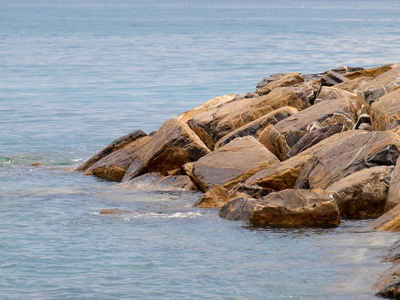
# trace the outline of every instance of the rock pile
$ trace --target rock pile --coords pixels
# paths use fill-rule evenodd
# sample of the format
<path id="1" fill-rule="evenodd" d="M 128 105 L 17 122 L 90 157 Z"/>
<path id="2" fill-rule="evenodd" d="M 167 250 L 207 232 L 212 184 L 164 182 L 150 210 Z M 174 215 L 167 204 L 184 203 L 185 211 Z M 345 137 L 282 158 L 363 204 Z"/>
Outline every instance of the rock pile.
<path id="1" fill-rule="evenodd" d="M 400 89 L 400 63 L 370 69 L 343 67 L 320 74 L 304 75 L 297 73 L 271 75 L 258 83 L 256 91 L 242 95 L 229 95 L 215 98 L 194 109 L 165 122 L 158 131 L 150 135 L 138 130 L 119 138 L 78 168 L 85 173 L 123 182 L 123 186 L 134 188 L 145 186 L 150 188 L 190 190 L 198 189 L 205 193 L 194 205 L 200 207 L 219 207 L 223 218 L 245 220 L 256 226 L 337 226 L 341 218 L 376 218 L 400 202 L 399 190 L 400 172 L 395 167 L 400 151 Z"/>
<path id="2" fill-rule="evenodd" d="M 215 98 L 194 109 L 165 122 L 157 132 L 149 135 L 139 130 L 119 138 L 77 169 L 87 174 L 122 182 L 123 187 L 186 190 L 198 189 L 205 193 L 193 206 L 220 208 L 220 217 L 232 220 L 244 220 L 255 226 L 337 226 L 342 218 L 377 218 L 368 229 L 400 231 L 400 163 L 398 159 L 400 150 L 400 63 L 370 69 L 343 67 L 319 74 L 281 73 L 264 78 L 257 86 L 256 91 L 241 95 L 229 95 Z M 381 296 L 396 297 L 400 294 L 400 265 L 396 265 L 386 282 L 378 284 Z M 400 258 L 400 245 L 396 251 Z"/>

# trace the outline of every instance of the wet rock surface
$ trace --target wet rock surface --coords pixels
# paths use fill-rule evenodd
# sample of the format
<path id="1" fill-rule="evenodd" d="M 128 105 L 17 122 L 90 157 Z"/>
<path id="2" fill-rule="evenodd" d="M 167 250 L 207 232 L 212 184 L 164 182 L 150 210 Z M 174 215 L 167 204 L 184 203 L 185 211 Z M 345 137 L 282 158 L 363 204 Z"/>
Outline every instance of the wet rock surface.
<path id="1" fill-rule="evenodd" d="M 221 210 L 220 216 L 233 220 L 247 220 L 253 225 L 258 227 L 273 226 L 282 226 L 286 227 L 299 226 L 337 226 L 340 222 L 339 211 L 330 195 L 321 189 L 317 190 L 300 190 L 288 189 L 278 192 L 271 193 L 261 199 L 241 198 L 235 199 L 224 206 Z"/>

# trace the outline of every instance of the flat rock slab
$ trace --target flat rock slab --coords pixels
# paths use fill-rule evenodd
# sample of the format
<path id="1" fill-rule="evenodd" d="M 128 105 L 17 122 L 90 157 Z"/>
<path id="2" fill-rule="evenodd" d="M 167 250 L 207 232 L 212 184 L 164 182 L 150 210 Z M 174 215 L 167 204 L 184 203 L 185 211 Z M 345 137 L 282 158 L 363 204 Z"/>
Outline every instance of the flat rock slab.
<path id="1" fill-rule="evenodd" d="M 382 215 L 386 201 L 389 183 L 387 179 L 390 172 L 393 168 L 393 166 L 376 166 L 378 167 L 367 168 L 349 175 L 350 176 L 345 177 L 326 188 L 327 192 L 332 195 L 339 209 L 342 218 L 355 219 L 376 218 Z"/>
<path id="2" fill-rule="evenodd" d="M 314 154 L 302 170 L 297 180 L 295 187 L 298 188 L 312 188 L 310 189 L 320 188 L 324 189 L 341 179 L 355 172 L 376 166 L 394 166 L 399 155 L 400 149 L 400 142 L 396 134 L 389 132 L 381 132 L 375 131 L 373 132 L 366 132 L 362 134 L 355 134 L 331 144 L 324 149 Z M 355 131 L 347 131 L 349 135 Z"/>
<path id="3" fill-rule="evenodd" d="M 170 191 L 190 191 L 197 190 L 195 183 L 191 180 L 189 176 L 183 175 L 173 175 L 163 176 L 158 173 L 148 173 L 137 177 L 131 180 L 119 184 L 120 187 L 127 188 L 145 190 Z"/>
<path id="4" fill-rule="evenodd" d="M 278 158 L 274 155 L 253 137 L 249 137 L 237 138 L 226 145 L 200 158 L 193 166 L 193 179 L 200 188 L 204 191 L 218 184 L 227 187 L 245 180 L 263 167 L 279 162 Z"/>
<path id="5" fill-rule="evenodd" d="M 226 204 L 221 210 L 219 216 L 234 220 L 247 220 L 253 225 L 258 227 L 273 226 L 285 227 L 302 226 L 315 226 L 326 227 L 337 226 L 340 222 L 339 211 L 332 198 L 329 194 L 320 189 L 316 190 L 302 190 L 288 189 L 278 192 L 271 193 L 261 199 L 241 198 L 236 199 Z"/>
<path id="6" fill-rule="evenodd" d="M 84 171 L 86 170 L 99 160 L 115 151 L 116 151 L 131 143 L 140 138 L 147 136 L 147 134 L 141 130 L 137 130 L 133 132 L 123 136 L 115 140 L 110 144 L 98 153 L 92 157 L 83 164 L 77 168 L 77 171 Z"/>

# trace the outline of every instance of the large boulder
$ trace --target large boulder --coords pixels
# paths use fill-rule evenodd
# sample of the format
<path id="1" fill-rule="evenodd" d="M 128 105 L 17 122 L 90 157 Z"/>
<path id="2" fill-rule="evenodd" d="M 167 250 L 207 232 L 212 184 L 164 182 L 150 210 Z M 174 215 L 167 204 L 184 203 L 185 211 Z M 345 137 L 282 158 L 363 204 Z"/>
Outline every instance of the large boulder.
<path id="1" fill-rule="evenodd" d="M 304 82 L 304 77 L 299 73 L 290 73 L 279 77 L 279 78 L 268 83 L 265 86 L 258 90 L 259 95 L 263 95 L 267 94 L 277 87 L 283 87 L 294 86 L 294 85 L 299 83 Z"/>
<path id="2" fill-rule="evenodd" d="M 144 132 L 140 130 L 137 130 L 133 132 L 123 136 L 115 140 L 110 144 L 98 153 L 92 157 L 83 164 L 78 167 L 76 171 L 84 171 L 86 170 L 99 160 L 115 151 L 116 151 L 131 143 L 140 138 L 147 136 L 148 135 Z"/>
<path id="3" fill-rule="evenodd" d="M 152 139 L 150 136 L 145 136 L 130 143 L 115 151 L 114 151 L 95 162 L 83 172 L 86 175 L 93 175 L 104 178 L 110 179 L 116 181 L 121 181 L 129 167 L 143 147 Z"/>
<path id="4" fill-rule="evenodd" d="M 340 222 L 339 211 L 330 195 L 321 189 L 315 190 L 300 190 L 289 189 L 278 192 L 271 193 L 264 197 L 259 199 L 243 198 L 236 199 L 226 204 L 220 211 L 220 216 L 234 220 L 247 220 L 253 225 L 258 227 L 273 226 L 279 226 L 283 227 L 292 226 L 337 226 Z"/>
<path id="5" fill-rule="evenodd" d="M 186 163 L 198 160 L 201 157 L 211 152 L 194 132 L 184 123 L 177 118 L 166 121 L 153 137 L 137 152 L 135 157 L 128 169 L 122 180 L 126 181 L 145 173 L 158 172 L 164 175 L 168 175 L 168 171 L 177 169 Z"/>
<path id="6" fill-rule="evenodd" d="M 388 194 L 384 211 L 387 212 L 399 204 L 400 204 L 400 159 L 398 159 L 396 163 L 392 173 L 389 187 Z"/>
<path id="7" fill-rule="evenodd" d="M 235 184 L 243 181 L 265 166 L 279 162 L 276 156 L 274 155 L 253 137 L 249 137 L 237 138 L 226 145 L 202 157 L 193 164 L 193 178 L 197 185 L 204 191 L 218 184 L 226 187 L 230 187 Z"/>
<path id="8" fill-rule="evenodd" d="M 390 93 L 400 86 L 400 63 L 399 65 L 395 65 L 388 71 L 378 76 L 373 80 L 368 82 L 359 88 L 364 95 L 366 100 L 369 104 L 371 104 L 376 101 L 383 96 Z"/>
<path id="9" fill-rule="evenodd" d="M 215 142 L 234 130 L 243 126 L 259 118 L 272 111 L 284 106 L 292 106 L 299 110 L 305 109 L 310 106 L 308 99 L 304 91 L 299 88 L 289 87 L 284 88 L 277 88 L 267 95 L 254 98 L 242 98 L 228 102 L 222 105 L 195 115 L 186 122 L 190 127 L 212 151 L 214 148 Z"/>
<path id="10" fill-rule="evenodd" d="M 394 166 L 377 166 L 356 172 L 347 176 L 327 187 L 326 191 L 332 195 L 339 209 L 342 218 L 355 219 L 376 218 L 383 214 L 383 210 L 386 202 L 388 187 L 388 176 L 393 167 Z"/>
<path id="11" fill-rule="evenodd" d="M 215 149 L 225 145 L 236 138 L 239 137 L 249 136 L 250 135 L 256 138 L 258 138 L 262 131 L 269 125 L 273 125 L 282 120 L 297 113 L 298 111 L 295 107 L 285 106 L 271 112 L 239 128 L 228 134 L 219 140 L 215 145 Z"/>
<path id="12" fill-rule="evenodd" d="M 313 158 L 308 161 L 298 178 L 295 187 L 298 188 L 312 188 L 310 189 L 320 188 L 324 189 L 342 178 L 360 170 L 377 166 L 394 166 L 400 151 L 400 143 L 396 134 L 389 132 L 372 132 L 364 131 L 363 134 L 355 134 L 331 144 L 324 149 L 314 154 Z M 351 134 L 353 131 L 346 131 Z"/>
<path id="13" fill-rule="evenodd" d="M 277 156 L 282 160 L 286 159 L 287 154 L 300 139 L 307 134 L 308 130 L 313 123 L 318 122 L 323 125 L 327 125 L 337 123 L 340 118 L 345 118 L 351 120 L 355 120 L 356 112 L 353 106 L 348 99 L 340 98 L 338 99 L 328 100 L 322 101 L 298 113 L 279 122 L 269 130 L 269 137 L 276 150 Z"/>
<path id="14" fill-rule="evenodd" d="M 372 104 L 370 112 L 371 114 L 371 120 L 372 130 L 385 130 L 391 123 L 395 121 L 400 120 L 400 89 L 398 89 L 388 94 L 383 96 L 377 101 Z"/>
<path id="15" fill-rule="evenodd" d="M 169 191 L 190 191 L 197 190 L 195 183 L 191 180 L 189 176 L 185 175 L 172 175 L 164 176 L 158 173 L 148 173 L 137 177 L 133 179 L 119 184 L 120 187 L 134 189 L 138 190 L 142 189 L 146 190 Z"/>

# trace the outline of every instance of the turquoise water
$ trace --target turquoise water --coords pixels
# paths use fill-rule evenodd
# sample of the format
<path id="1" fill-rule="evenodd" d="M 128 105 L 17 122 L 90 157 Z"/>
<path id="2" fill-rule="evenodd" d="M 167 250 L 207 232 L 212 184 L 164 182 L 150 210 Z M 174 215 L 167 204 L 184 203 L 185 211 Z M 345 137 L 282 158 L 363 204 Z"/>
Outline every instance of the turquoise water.
<path id="1" fill-rule="evenodd" d="M 193 193 L 128 190 L 111 182 L 70 171 L 115 139 L 136 129 L 154 131 L 166 120 L 217 96 L 252 91 L 263 77 L 278 72 L 320 72 L 343 65 L 371 67 L 398 61 L 400 28 L 397 24 L 400 8 L 399 1 L 262 1 L 121 1 L 0 1 L 0 299 L 155 299 L 370 299 L 374 299 L 371 283 L 389 266 L 381 263 L 386 247 L 399 238 L 397 234 L 356 232 L 369 221 L 344 221 L 338 229 L 254 229 L 243 223 L 219 219 L 217 210 L 202 210 L 190 208 L 200 195 Z M 117 216 L 99 215 L 100 210 L 114 207 L 135 210 L 132 214 Z M 29 165 L 37 162 L 45 165 L 38 168 Z"/>

